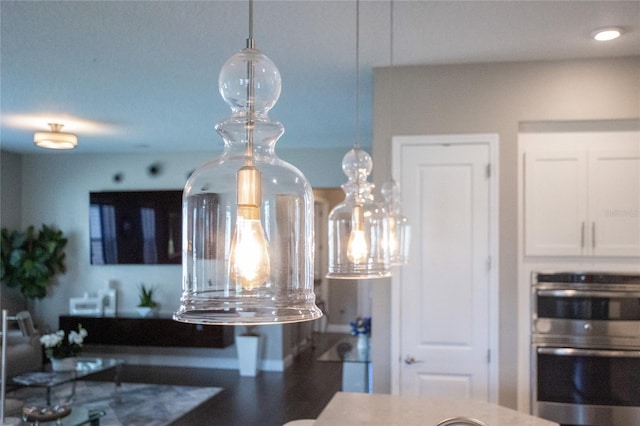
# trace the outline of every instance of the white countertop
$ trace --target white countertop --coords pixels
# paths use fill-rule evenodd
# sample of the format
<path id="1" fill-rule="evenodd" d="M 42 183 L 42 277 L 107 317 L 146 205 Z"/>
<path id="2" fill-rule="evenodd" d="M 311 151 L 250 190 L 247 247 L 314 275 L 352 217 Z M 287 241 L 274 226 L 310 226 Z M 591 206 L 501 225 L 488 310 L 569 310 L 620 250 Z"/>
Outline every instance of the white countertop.
<path id="1" fill-rule="evenodd" d="M 434 426 L 439 422 L 447 418 L 459 416 L 473 417 L 483 421 L 490 426 L 558 426 L 558 424 L 494 404 L 471 400 L 454 400 L 379 394 L 351 393 L 337 392 L 315 422 L 314 426 L 355 426 L 359 425 L 398 426 Z"/>

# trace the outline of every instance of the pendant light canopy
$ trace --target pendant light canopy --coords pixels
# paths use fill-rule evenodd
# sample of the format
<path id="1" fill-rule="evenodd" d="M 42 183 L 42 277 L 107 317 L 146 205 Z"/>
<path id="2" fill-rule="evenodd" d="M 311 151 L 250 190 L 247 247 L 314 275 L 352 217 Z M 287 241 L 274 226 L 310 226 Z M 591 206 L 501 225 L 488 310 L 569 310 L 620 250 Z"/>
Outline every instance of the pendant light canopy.
<path id="1" fill-rule="evenodd" d="M 329 269 L 328 278 L 337 279 L 363 279 L 382 278 L 390 276 L 389 265 L 388 238 L 389 240 L 388 216 L 383 206 L 375 202 L 372 193 L 375 185 L 368 182 L 367 178 L 372 169 L 372 160 L 368 153 L 356 146 L 345 155 L 342 164 L 342 168 L 349 181 L 342 185 L 345 195 L 345 201 L 339 204 L 330 212 L 328 220 L 329 236 Z"/>
<path id="2" fill-rule="evenodd" d="M 184 322 L 206 324 L 261 324 L 299 322 L 319 318 L 322 314 L 315 304 L 313 288 L 313 196 L 309 183 L 299 170 L 277 157 L 274 150 L 277 139 L 285 132 L 282 124 L 269 118 L 268 113 L 278 100 L 281 89 L 281 76 L 275 64 L 254 46 L 252 23 L 252 1 L 249 5 L 249 37 L 246 48 L 231 57 L 223 66 L 219 76 L 219 92 L 232 111 L 232 116 L 215 127 L 224 141 L 224 150 L 221 156 L 197 168 L 186 183 L 183 196 L 183 268 L 181 304 L 173 319 Z"/>
<path id="3" fill-rule="evenodd" d="M 381 190 L 389 217 L 389 242 L 388 246 L 390 263 L 391 266 L 398 266 L 405 265 L 409 262 L 410 239 L 410 225 L 407 218 L 401 213 L 401 195 L 399 185 L 392 179 L 383 184 Z"/>

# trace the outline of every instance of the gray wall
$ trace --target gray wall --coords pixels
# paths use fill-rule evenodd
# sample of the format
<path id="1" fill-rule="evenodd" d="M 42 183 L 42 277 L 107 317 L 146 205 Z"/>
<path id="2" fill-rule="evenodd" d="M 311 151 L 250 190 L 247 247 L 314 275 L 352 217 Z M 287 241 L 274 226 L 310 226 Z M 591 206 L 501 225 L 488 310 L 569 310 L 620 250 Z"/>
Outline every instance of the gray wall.
<path id="1" fill-rule="evenodd" d="M 517 400 L 517 168 L 517 137 L 519 123 L 534 121 L 568 121 L 640 118 L 640 57 L 627 58 L 539 62 L 449 65 L 382 68 L 374 70 L 374 138 L 373 143 L 374 177 L 378 187 L 391 173 L 391 137 L 396 135 L 483 133 L 498 133 L 500 138 L 499 165 L 500 264 L 499 315 L 500 342 L 499 403 L 515 408 Z M 390 324 L 390 285 L 374 286 L 373 315 L 376 325 L 373 341 L 374 387 L 375 392 L 390 392 L 390 330 L 381 328 L 383 324 Z"/>

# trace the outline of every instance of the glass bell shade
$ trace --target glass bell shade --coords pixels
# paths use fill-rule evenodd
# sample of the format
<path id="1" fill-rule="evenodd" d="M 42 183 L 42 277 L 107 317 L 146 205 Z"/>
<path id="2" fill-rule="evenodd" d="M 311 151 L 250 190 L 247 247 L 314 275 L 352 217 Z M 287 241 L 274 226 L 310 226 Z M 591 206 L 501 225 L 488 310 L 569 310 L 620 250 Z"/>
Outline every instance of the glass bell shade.
<path id="1" fill-rule="evenodd" d="M 388 215 L 383 205 L 374 202 L 372 192 L 374 185 L 366 180 L 372 169 L 372 159 L 364 150 L 356 147 L 347 153 L 343 159 L 342 168 L 349 181 L 341 186 L 345 193 L 345 200 L 333 208 L 328 217 L 329 239 L 329 270 L 327 277 L 333 279 L 367 279 L 390 277 L 388 248 L 389 230 Z"/>
<path id="2" fill-rule="evenodd" d="M 277 141 L 284 131 L 283 125 L 266 116 L 280 95 L 281 83 L 279 71 L 273 62 L 258 50 L 248 47 L 229 59 L 219 74 L 219 91 L 232 110 L 232 116 L 215 127 L 224 140 L 223 154 L 196 169 L 186 183 L 183 196 L 183 258 L 182 295 L 174 319 L 184 322 L 206 324 L 261 324 L 299 322 L 319 318 L 322 314 L 315 304 L 313 288 L 313 194 L 307 179 L 292 165 L 278 158 L 274 150 Z"/>
<path id="3" fill-rule="evenodd" d="M 381 188 L 381 192 L 385 201 L 389 218 L 389 239 L 388 241 L 390 262 L 391 266 L 398 266 L 405 265 L 409 262 L 410 240 L 410 225 L 407 218 L 401 212 L 401 198 L 399 185 L 392 179 L 383 184 Z"/>

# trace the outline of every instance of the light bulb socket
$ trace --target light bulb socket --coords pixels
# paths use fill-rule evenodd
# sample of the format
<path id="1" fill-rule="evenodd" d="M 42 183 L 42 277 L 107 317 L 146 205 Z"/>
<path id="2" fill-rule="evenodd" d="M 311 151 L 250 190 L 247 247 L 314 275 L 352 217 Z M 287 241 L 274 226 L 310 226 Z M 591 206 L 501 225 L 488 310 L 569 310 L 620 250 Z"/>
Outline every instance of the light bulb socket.
<path id="1" fill-rule="evenodd" d="M 239 205 L 237 208 L 237 216 L 242 218 L 246 220 L 260 220 L 260 211 L 257 206 Z"/>
<path id="2" fill-rule="evenodd" d="M 262 202 L 262 189 L 261 174 L 259 170 L 253 166 L 246 165 L 237 171 L 237 204 L 240 206 L 260 206 Z"/>
<path id="3" fill-rule="evenodd" d="M 363 205 L 357 204 L 353 207 L 352 218 L 352 224 L 353 230 L 358 230 L 360 231 L 364 230 L 364 210 L 362 206 Z"/>

